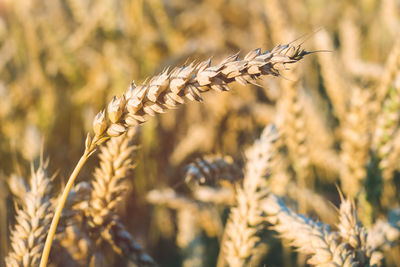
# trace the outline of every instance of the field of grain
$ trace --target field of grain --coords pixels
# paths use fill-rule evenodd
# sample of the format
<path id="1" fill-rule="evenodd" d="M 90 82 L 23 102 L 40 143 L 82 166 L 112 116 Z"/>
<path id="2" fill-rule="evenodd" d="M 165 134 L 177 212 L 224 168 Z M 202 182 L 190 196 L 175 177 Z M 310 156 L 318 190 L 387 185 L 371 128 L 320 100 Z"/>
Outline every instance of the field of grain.
<path id="1" fill-rule="evenodd" d="M 400 0 L 299 0 L 50 0 L 0 0 L 0 266 L 174 266 L 195 267 L 286 266 L 400 266 L 400 16 Z"/>

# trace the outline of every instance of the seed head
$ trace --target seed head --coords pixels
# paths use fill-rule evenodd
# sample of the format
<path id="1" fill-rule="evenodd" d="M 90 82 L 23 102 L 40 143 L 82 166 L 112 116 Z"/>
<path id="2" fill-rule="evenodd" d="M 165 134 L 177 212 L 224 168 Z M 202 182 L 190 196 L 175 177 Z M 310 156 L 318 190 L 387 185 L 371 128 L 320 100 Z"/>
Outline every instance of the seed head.
<path id="1" fill-rule="evenodd" d="M 118 122 L 122 115 L 125 105 L 125 98 L 123 94 L 121 97 L 118 97 L 114 96 L 112 100 L 108 106 L 108 116 L 111 122 L 115 123 Z"/>
<path id="2" fill-rule="evenodd" d="M 93 123 L 93 129 L 96 135 L 99 136 L 103 134 L 107 127 L 107 122 L 105 116 L 105 111 L 103 110 L 104 111 L 100 111 L 96 116 Z"/>

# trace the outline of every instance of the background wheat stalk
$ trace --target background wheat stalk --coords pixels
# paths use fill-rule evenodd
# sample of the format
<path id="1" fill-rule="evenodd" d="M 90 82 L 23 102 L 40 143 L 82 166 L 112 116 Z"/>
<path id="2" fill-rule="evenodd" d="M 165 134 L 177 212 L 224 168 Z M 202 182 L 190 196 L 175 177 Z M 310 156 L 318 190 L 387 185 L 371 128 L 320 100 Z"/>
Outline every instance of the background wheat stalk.
<path id="1" fill-rule="evenodd" d="M 117 253 L 125 256 L 134 263 L 140 266 L 154 266 L 155 263 L 151 257 L 144 253 L 141 247 L 126 230 L 123 224 L 118 221 L 117 208 L 121 203 L 129 188 L 129 184 L 127 180 L 131 171 L 134 167 L 132 156 L 137 147 L 134 143 L 137 129 L 131 128 L 127 133 L 117 138 L 110 140 L 105 146 L 101 147 L 99 156 L 100 160 L 100 166 L 94 170 L 94 178 L 91 184 L 92 187 L 90 201 L 88 206 L 86 215 L 89 219 L 89 230 L 92 234 L 91 237 L 95 243 L 99 243 L 99 239 L 103 239 L 108 242 Z"/>
<path id="2" fill-rule="evenodd" d="M 29 187 L 20 202 L 21 206 L 17 207 L 16 216 L 16 223 L 11 233 L 11 245 L 12 249 L 6 259 L 7 266 L 37 266 L 39 262 L 44 245 L 45 238 L 48 231 L 53 213 L 53 207 L 51 203 L 51 193 L 52 183 L 51 179 L 47 174 L 46 169 L 49 163 L 42 161 L 35 171 L 32 165 Z"/>
<path id="3" fill-rule="evenodd" d="M 227 224 L 225 229 L 223 247 L 225 259 L 231 266 L 245 266 L 251 256 L 255 254 L 259 240 L 257 233 L 262 221 L 262 211 L 260 205 L 262 201 L 268 194 L 268 190 L 266 187 L 266 177 L 271 173 L 271 160 L 274 154 L 273 145 L 277 138 L 277 132 L 274 126 L 267 126 L 264 130 L 260 137 L 246 153 L 246 163 L 244 180 L 242 185 L 236 187 L 236 197 L 237 207 L 233 207 Z"/>

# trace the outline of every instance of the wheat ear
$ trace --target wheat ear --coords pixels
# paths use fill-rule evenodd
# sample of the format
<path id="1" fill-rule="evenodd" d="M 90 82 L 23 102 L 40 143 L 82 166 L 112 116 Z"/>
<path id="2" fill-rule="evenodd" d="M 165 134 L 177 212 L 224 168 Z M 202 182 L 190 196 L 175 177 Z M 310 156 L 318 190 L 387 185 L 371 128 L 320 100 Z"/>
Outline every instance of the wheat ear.
<path id="1" fill-rule="evenodd" d="M 223 156 L 208 155 L 197 159 L 191 163 L 186 166 L 185 171 L 185 181 L 188 183 L 194 183 L 198 185 L 204 185 L 215 186 L 216 184 L 225 182 L 229 183 L 233 183 L 242 177 L 241 169 L 234 163 L 232 158 L 228 156 Z"/>
<path id="2" fill-rule="evenodd" d="M 271 170 L 270 165 L 273 153 L 273 143 L 277 138 L 277 132 L 274 126 L 271 125 L 266 127 L 260 137 L 246 153 L 246 157 L 247 161 L 245 171 L 245 177 L 241 186 L 237 186 L 236 198 L 237 206 L 232 208 L 230 216 L 225 229 L 222 247 L 225 258 L 230 266 L 244 266 L 249 261 L 251 256 L 256 252 L 257 243 L 260 241 L 257 235 L 258 228 L 263 221 L 260 206 L 261 201 L 267 196 L 269 192 L 266 188 L 266 176 L 270 174 Z"/>
<path id="3" fill-rule="evenodd" d="M 111 139 L 105 146 L 101 147 L 101 151 L 99 155 L 100 161 L 100 166 L 95 169 L 91 195 L 87 212 L 87 216 L 89 219 L 89 225 L 92 229 L 92 233 L 98 233 L 93 237 L 96 239 L 101 237 L 110 243 L 113 248 L 117 253 L 125 256 L 139 266 L 155 266 L 154 261 L 147 255 L 143 251 L 140 245 L 135 242 L 130 234 L 125 229 L 123 225 L 119 222 L 116 214 L 116 210 L 118 206 L 122 201 L 129 186 L 126 180 L 130 171 L 135 167 L 131 156 L 138 147 L 131 142 L 135 139 L 136 129 L 132 127 L 127 133 L 119 137 Z"/>
<path id="4" fill-rule="evenodd" d="M 313 256 L 308 261 L 308 263 L 317 266 L 358 266 L 351 252 L 347 249 L 347 244 L 338 242 L 339 237 L 336 233 L 329 230 L 329 226 L 314 221 L 302 215 L 297 214 L 288 208 L 277 196 L 271 194 L 262 202 L 261 207 L 265 214 L 265 220 L 272 224 L 273 229 L 285 240 L 289 242 L 291 246 L 298 248 L 300 252 Z"/>
<path id="5" fill-rule="evenodd" d="M 115 215 L 116 209 L 123 199 L 127 190 L 129 189 L 129 184 L 126 180 L 130 171 L 134 168 L 133 153 L 137 148 L 132 142 L 135 134 L 135 130 L 133 127 L 129 132 L 117 138 L 114 138 L 101 147 L 99 156 L 100 160 L 99 167 L 96 168 L 94 172 L 94 178 L 91 183 L 92 190 L 89 205 L 87 211 L 90 221 L 89 223 L 91 227 L 96 228 L 105 226 L 112 220 Z"/>
<path id="6" fill-rule="evenodd" d="M 238 55 L 231 56 L 222 61 L 219 65 L 211 66 L 211 59 L 196 65 L 192 64 L 174 69 L 170 72 L 166 71 L 159 75 L 152 78 L 149 82 L 137 87 L 133 83 L 121 97 L 114 97 L 108 106 L 107 113 L 103 111 L 97 114 L 93 124 L 95 136 L 92 138 L 88 133 L 85 144 L 85 151 L 77 164 L 68 181 L 55 212 L 46 241 L 39 267 L 46 267 L 52 242 L 64 204 L 70 190 L 82 167 L 98 145 L 110 138 L 118 136 L 126 132 L 128 128 L 146 121 L 147 115 L 153 116 L 184 103 L 184 97 L 193 100 L 202 101 L 201 94 L 212 89 L 219 91 L 225 91 L 229 89 L 228 85 L 236 80 L 242 84 L 247 84 L 262 76 L 269 75 L 279 75 L 279 70 L 289 64 L 297 62 L 309 53 L 302 49 L 301 45 L 295 45 L 279 45 L 270 51 L 263 52 L 259 49 L 249 52 L 243 59 L 239 59 Z"/>
<path id="7" fill-rule="evenodd" d="M 11 232 L 11 242 L 12 250 L 6 258 L 6 266 L 22 266 L 27 267 L 39 265 L 40 256 L 44 245 L 45 238 L 51 221 L 53 207 L 51 204 L 51 198 L 50 194 L 51 188 L 51 179 L 47 175 L 46 169 L 48 165 L 47 161 L 41 163 L 37 170 L 31 169 L 30 187 L 24 195 L 21 203 L 21 207 L 16 210 L 16 224 Z"/>
<path id="8" fill-rule="evenodd" d="M 370 136 L 368 133 L 370 109 L 369 111 L 370 96 L 369 91 L 356 87 L 352 91 L 349 108 L 347 115 L 343 120 L 341 150 L 340 157 L 343 165 L 340 171 L 340 176 L 341 184 L 345 194 L 352 198 L 356 197 L 359 192 L 364 186 L 364 181 L 366 177 L 366 167 L 369 155 Z"/>
<path id="9" fill-rule="evenodd" d="M 340 218 L 338 226 L 339 234 L 342 239 L 342 243 L 347 243 L 351 246 L 349 249 L 353 251 L 353 256 L 360 266 L 369 266 L 380 265 L 380 262 L 372 262 L 374 261 L 378 261 L 373 250 L 368 246 L 367 241 L 368 234 L 366 229 L 360 225 L 360 223 L 358 220 L 354 202 L 351 201 L 342 197 L 342 201 L 340 207 L 340 211 L 339 216 Z"/>

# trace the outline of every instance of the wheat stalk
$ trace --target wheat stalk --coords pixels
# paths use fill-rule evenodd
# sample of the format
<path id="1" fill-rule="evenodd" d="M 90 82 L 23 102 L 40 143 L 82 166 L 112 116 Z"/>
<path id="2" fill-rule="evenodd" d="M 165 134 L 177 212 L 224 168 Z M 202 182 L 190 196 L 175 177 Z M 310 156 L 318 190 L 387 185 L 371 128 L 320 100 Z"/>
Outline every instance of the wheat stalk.
<path id="1" fill-rule="evenodd" d="M 51 198 L 50 194 L 52 186 L 51 185 L 51 178 L 47 176 L 46 170 L 49 162 L 41 162 L 37 170 L 34 170 L 32 165 L 31 172 L 30 185 L 21 202 L 21 207 L 17 208 L 16 215 L 16 223 L 13 230 L 11 232 L 11 245 L 12 249 L 6 258 L 6 266 L 22 266 L 27 267 L 39 265 L 40 256 L 44 245 L 45 238 L 49 228 L 52 216 L 53 207 L 51 204 Z"/>
<path id="2" fill-rule="evenodd" d="M 69 192 L 82 167 L 98 145 L 110 138 L 118 136 L 126 132 L 128 128 L 146 121 L 146 115 L 154 116 L 156 113 L 160 113 L 184 103 L 184 96 L 191 100 L 202 101 L 201 93 L 212 89 L 220 91 L 227 91 L 230 83 L 237 81 L 243 84 L 247 84 L 265 75 L 279 75 L 279 70 L 283 68 L 288 64 L 294 63 L 300 60 L 309 53 L 302 49 L 301 45 L 286 45 L 279 45 L 270 51 L 262 53 L 259 48 L 250 52 L 241 60 L 237 55 L 230 56 L 216 66 L 211 66 L 211 59 L 196 65 L 192 64 L 174 69 L 170 72 L 166 71 L 140 86 L 136 87 L 133 82 L 122 97 L 114 97 L 108 106 L 107 113 L 103 111 L 98 113 L 93 123 L 95 135 L 93 139 L 88 133 L 85 144 L 85 150 L 68 180 L 59 203 L 56 208 L 46 241 L 39 267 L 46 267 L 52 242 L 63 207 Z"/>

